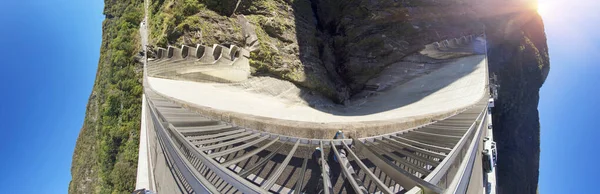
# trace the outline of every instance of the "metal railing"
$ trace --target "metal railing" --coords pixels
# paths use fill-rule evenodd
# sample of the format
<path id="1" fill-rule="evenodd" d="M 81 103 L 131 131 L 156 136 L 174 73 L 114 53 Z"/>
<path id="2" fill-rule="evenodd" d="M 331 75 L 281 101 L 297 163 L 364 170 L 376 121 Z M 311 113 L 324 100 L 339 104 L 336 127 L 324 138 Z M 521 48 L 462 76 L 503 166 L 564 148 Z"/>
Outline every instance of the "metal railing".
<path id="1" fill-rule="evenodd" d="M 198 173 L 195 169 L 189 168 L 193 165 L 189 165 L 190 163 L 187 158 L 183 157 L 181 151 L 177 148 L 178 146 L 168 134 L 158 116 L 155 109 L 153 107 L 150 100 L 148 100 L 148 107 L 150 111 L 151 118 L 157 138 L 167 157 L 172 163 L 175 170 L 175 174 L 179 177 L 179 181 L 181 181 L 186 189 L 190 189 L 198 193 L 219 193 L 216 188 L 212 187 L 212 184 L 206 184 L 210 182 L 208 182 L 203 176 L 198 176 Z"/>
<path id="2" fill-rule="evenodd" d="M 446 193 L 466 193 L 469 183 L 471 174 L 472 174 L 476 156 L 477 156 L 479 144 L 481 143 L 482 135 L 485 128 L 485 124 L 487 120 L 487 108 L 483 112 L 483 117 L 477 129 L 477 132 L 471 142 L 468 148 L 468 152 L 465 158 L 466 160 L 462 162 L 460 168 L 459 173 L 454 179 L 451 184 L 450 188 L 446 189 Z"/>
<path id="3" fill-rule="evenodd" d="M 151 105 L 153 121 L 155 122 L 155 129 L 161 132 L 160 137 L 160 141 L 164 141 L 173 144 L 175 148 L 171 148 L 167 150 L 169 154 L 174 156 L 175 160 L 182 160 L 176 166 L 182 173 L 185 180 L 196 193 L 220 193 L 202 174 L 210 172 L 214 173 L 221 179 L 241 192 L 246 193 L 267 193 L 268 191 L 246 180 L 209 157 L 205 154 L 199 151 L 185 139 L 184 135 L 177 131 L 173 125 L 160 120 L 162 117 Z M 203 185 L 201 188 L 198 184 Z M 165 130 L 164 124 L 167 126 Z M 183 166 L 178 165 L 183 163 Z"/>
<path id="4" fill-rule="evenodd" d="M 433 184 L 440 188 L 444 189 L 445 193 L 465 193 L 468 185 L 470 176 L 474 166 L 475 159 L 477 152 L 476 150 L 480 142 L 483 126 L 486 121 L 487 108 L 484 108 L 475 121 L 470 127 L 466 135 L 461 138 L 457 144 L 448 155 L 433 172 L 429 174 L 424 180 Z M 407 192 L 408 194 L 427 193 L 425 188 L 415 187 Z"/>

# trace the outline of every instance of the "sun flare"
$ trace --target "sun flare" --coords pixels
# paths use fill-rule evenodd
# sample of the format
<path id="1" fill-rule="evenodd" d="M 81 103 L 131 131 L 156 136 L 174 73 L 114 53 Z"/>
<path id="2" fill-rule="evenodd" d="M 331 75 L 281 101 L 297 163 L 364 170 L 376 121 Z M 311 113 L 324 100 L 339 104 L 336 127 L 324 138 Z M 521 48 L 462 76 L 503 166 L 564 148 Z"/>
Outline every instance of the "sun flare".
<path id="1" fill-rule="evenodd" d="M 547 14 L 548 7 L 547 9 L 546 4 L 543 4 L 541 3 L 537 5 L 537 10 L 538 14 L 539 14 L 543 16 Z"/>

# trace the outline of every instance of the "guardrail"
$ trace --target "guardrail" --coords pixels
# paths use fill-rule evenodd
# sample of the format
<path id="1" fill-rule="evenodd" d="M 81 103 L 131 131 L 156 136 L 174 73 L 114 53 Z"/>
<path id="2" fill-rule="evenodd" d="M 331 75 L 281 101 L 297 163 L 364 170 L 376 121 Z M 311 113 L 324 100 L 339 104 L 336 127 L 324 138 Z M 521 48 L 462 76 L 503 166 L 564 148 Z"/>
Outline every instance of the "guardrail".
<path id="1" fill-rule="evenodd" d="M 189 161 L 185 158 L 181 152 L 177 147 L 176 143 L 169 136 L 162 123 L 159 119 L 155 109 L 153 108 L 151 101 L 147 99 L 148 105 L 151 114 L 151 119 L 153 123 L 153 128 L 157 134 L 157 138 L 166 155 L 172 163 L 174 168 L 175 172 L 180 179 L 184 186 L 198 193 L 219 193 L 203 176 L 199 176 L 199 173 L 194 169 L 188 168 L 191 166 Z"/>
<path id="2" fill-rule="evenodd" d="M 475 138 L 472 139 L 469 148 L 468 146 L 467 160 L 461 163 L 459 172 L 462 173 L 455 177 L 453 181 L 450 188 L 446 190 L 446 193 L 466 193 L 469 183 L 471 174 L 472 174 L 476 156 L 477 156 L 479 144 L 481 143 L 481 137 L 483 133 L 483 129 L 485 129 L 485 124 L 487 120 L 487 116 L 485 116 L 487 113 L 487 107 L 483 114 L 483 118 L 479 124 L 477 132 L 475 135 Z"/>
<path id="3" fill-rule="evenodd" d="M 469 178 L 473 169 L 475 158 L 477 153 L 476 149 L 480 142 L 483 126 L 486 121 L 487 108 L 484 108 L 478 117 L 476 121 L 472 124 L 467 133 L 433 172 L 428 175 L 424 180 L 433 184 L 445 190 L 444 193 L 465 193 L 469 182 Z M 411 194 L 428 193 L 425 188 L 415 187 L 407 192 L 407 194 Z"/>
<path id="4" fill-rule="evenodd" d="M 191 190 L 197 193 L 221 193 L 207 179 L 202 176 L 199 171 L 209 170 L 216 174 L 217 176 L 241 192 L 246 193 L 267 193 L 268 191 L 261 188 L 248 181 L 227 169 L 226 167 L 219 165 L 217 161 L 213 160 L 203 153 L 198 151 L 190 144 L 186 141 L 184 136 L 174 128 L 174 126 L 161 120 L 162 116 L 155 110 L 153 105 L 149 105 L 152 110 L 152 118 L 160 141 L 165 142 L 169 157 L 174 159 L 175 167 L 180 171 L 181 181 L 187 184 Z M 164 125 L 168 127 L 165 129 Z"/>

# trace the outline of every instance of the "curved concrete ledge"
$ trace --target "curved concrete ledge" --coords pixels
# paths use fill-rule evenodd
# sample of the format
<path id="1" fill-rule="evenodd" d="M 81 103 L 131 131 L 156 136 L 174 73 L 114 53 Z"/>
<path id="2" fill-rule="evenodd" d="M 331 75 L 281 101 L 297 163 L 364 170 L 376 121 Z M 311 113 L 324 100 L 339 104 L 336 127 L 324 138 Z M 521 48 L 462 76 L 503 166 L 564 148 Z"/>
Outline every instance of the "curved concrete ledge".
<path id="1" fill-rule="evenodd" d="M 461 42 L 464 44 L 468 44 L 469 42 L 469 41 L 466 36 L 462 36 L 464 37 L 461 37 Z"/>
<path id="2" fill-rule="evenodd" d="M 450 39 L 445 41 L 449 42 L 448 43 L 448 47 L 453 48 L 459 48 L 460 46 L 458 42 L 457 43 L 456 39 Z"/>
<path id="3" fill-rule="evenodd" d="M 462 40 L 461 38 L 454 38 L 455 42 L 459 45 L 465 45 L 465 44 Z"/>
<path id="4" fill-rule="evenodd" d="M 402 131 L 430 123 L 434 120 L 442 119 L 452 115 L 472 106 L 485 97 L 486 62 L 484 56 L 473 56 L 457 60 L 429 74 L 416 78 L 385 93 L 370 98 L 373 103 L 327 111 L 289 102 L 272 96 L 255 93 L 226 84 L 200 83 L 152 78 L 148 78 L 148 86 L 163 96 L 180 105 L 210 118 L 227 122 L 240 126 L 287 136 L 322 139 L 329 138 L 337 131 L 341 130 L 354 137 L 369 137 Z"/>
<path id="5" fill-rule="evenodd" d="M 473 47 L 473 35 L 467 35 L 469 36 L 464 36 L 456 38 L 452 38 L 431 43 L 432 44 L 425 45 L 425 49 L 423 49 L 420 53 L 429 57 L 437 59 L 448 59 L 462 57 L 471 55 L 477 53 Z"/>
<path id="6" fill-rule="evenodd" d="M 170 79 L 196 81 L 207 81 L 224 82 L 228 83 L 233 82 L 239 82 L 247 79 L 250 74 L 249 58 L 249 51 L 238 47 L 234 45 L 227 47 L 215 44 L 211 47 L 196 44 L 195 50 L 183 44 L 180 49 L 170 46 L 167 48 L 156 48 L 157 58 L 149 62 L 148 67 L 148 75 Z"/>
<path id="7" fill-rule="evenodd" d="M 321 123 L 313 122 L 287 120 L 253 115 L 230 111 L 221 110 L 213 108 L 189 103 L 163 94 L 157 91 L 154 92 L 189 110 L 196 112 L 208 118 L 233 124 L 233 125 L 286 136 L 315 139 L 331 139 L 337 131 L 341 130 L 350 137 L 360 138 L 376 136 L 409 130 L 441 120 L 464 111 L 476 105 L 477 103 L 451 111 L 447 111 L 424 115 L 409 117 L 398 119 L 370 121 L 352 122 Z"/>

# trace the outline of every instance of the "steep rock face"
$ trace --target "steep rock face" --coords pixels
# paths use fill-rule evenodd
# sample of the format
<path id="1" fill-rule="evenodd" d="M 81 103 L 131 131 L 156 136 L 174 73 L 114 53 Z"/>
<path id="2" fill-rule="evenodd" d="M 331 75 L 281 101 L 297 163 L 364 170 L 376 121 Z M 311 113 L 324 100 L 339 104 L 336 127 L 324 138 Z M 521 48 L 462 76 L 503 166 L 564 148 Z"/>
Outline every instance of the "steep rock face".
<path id="1" fill-rule="evenodd" d="M 537 108 L 539 100 L 539 90 L 547 76 L 549 71 L 549 59 L 543 23 L 540 16 L 532 9 L 528 9 L 526 4 L 515 2 L 511 4 L 490 4 L 512 10 L 516 7 L 520 7 L 509 14 L 486 19 L 489 47 L 488 51 L 490 70 L 497 75 L 500 86 L 499 93 L 499 98 L 493 111 L 494 137 L 498 144 L 498 153 L 497 180 L 499 193 L 536 193 L 537 189 L 539 169 L 540 135 L 539 117 Z"/>
<path id="2" fill-rule="evenodd" d="M 336 68 L 336 72 L 342 77 L 345 84 L 349 87 L 352 95 L 361 90 L 367 80 L 380 72 L 387 66 L 400 60 L 410 54 L 422 49 L 424 44 L 447 38 L 451 38 L 481 30 L 475 16 L 468 3 L 460 1 L 447 1 L 441 2 L 422 0 L 403 1 L 387 0 L 372 1 L 368 0 L 352 0 L 346 1 L 324 0 L 314 0 L 313 4 L 318 20 L 318 29 L 326 41 L 321 48 L 325 51 L 321 58 L 327 67 L 329 62 Z M 332 53 L 335 57 L 327 57 Z"/>

